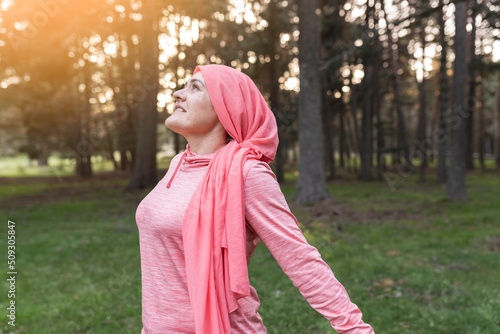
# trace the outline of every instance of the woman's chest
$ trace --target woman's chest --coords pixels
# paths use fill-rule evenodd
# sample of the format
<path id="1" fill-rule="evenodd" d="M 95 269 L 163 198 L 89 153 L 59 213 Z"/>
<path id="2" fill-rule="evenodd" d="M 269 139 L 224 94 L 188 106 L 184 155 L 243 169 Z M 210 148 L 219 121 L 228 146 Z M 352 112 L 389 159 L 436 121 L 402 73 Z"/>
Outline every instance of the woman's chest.
<path id="1" fill-rule="evenodd" d="M 140 233 L 158 237 L 170 239 L 175 239 L 182 238 L 182 224 L 185 212 L 196 189 L 202 180 L 204 173 L 203 169 L 185 170 L 181 168 L 174 178 L 169 189 L 167 186 L 170 177 L 168 173 L 143 200 L 139 205 L 136 212 L 136 221 Z"/>

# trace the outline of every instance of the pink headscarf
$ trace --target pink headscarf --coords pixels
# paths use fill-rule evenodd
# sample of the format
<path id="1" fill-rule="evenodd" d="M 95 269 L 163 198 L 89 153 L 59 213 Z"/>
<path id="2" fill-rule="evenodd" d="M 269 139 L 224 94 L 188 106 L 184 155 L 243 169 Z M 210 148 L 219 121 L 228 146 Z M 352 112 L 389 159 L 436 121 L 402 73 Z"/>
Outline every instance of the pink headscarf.
<path id="1" fill-rule="evenodd" d="M 207 173 L 195 192 L 189 204 L 184 218 L 182 231 L 184 246 L 188 288 L 195 319 L 196 334 L 215 334 L 230 333 L 229 313 L 238 309 L 237 299 L 250 295 L 250 289 L 246 256 L 245 214 L 243 186 L 243 167 L 246 160 L 255 159 L 270 162 L 274 159 L 278 143 L 277 127 L 275 117 L 253 81 L 246 75 L 232 68 L 221 65 L 197 66 L 195 73 L 201 70 L 212 103 L 220 121 L 228 133 L 233 139 L 215 154 L 209 165 Z"/>

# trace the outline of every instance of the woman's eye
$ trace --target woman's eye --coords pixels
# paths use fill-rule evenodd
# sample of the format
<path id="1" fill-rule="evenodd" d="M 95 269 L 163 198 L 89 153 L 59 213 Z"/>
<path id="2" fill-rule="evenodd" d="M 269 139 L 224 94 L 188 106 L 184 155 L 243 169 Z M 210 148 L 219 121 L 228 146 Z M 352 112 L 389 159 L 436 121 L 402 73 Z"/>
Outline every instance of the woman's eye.
<path id="1" fill-rule="evenodd" d="M 195 84 L 193 84 L 192 89 L 198 90 L 200 88 Z"/>

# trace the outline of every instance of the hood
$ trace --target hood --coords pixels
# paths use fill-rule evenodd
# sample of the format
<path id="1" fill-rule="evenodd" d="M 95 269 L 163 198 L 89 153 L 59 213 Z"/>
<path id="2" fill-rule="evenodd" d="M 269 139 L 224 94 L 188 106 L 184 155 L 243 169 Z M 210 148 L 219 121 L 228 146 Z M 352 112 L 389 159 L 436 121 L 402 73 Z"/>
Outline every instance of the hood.
<path id="1" fill-rule="evenodd" d="M 166 187 L 169 188 L 182 165 L 185 164 L 184 168 L 203 167 L 209 165 L 213 157 L 217 153 L 206 154 L 202 155 L 198 155 L 190 150 L 189 146 L 187 144 L 186 149 L 180 158 L 177 164 L 173 173 L 168 182 Z"/>

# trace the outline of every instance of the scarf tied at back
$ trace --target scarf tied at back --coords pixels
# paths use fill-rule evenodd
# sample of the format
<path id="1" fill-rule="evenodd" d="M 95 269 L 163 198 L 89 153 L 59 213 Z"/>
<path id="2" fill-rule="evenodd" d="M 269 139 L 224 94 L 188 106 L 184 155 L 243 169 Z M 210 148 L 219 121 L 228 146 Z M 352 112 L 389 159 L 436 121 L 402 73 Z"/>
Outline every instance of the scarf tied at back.
<path id="1" fill-rule="evenodd" d="M 223 65 L 206 65 L 197 67 L 194 73 L 201 71 L 213 106 L 223 127 L 233 139 L 216 153 L 210 163 L 206 174 L 193 195 L 185 214 L 182 228 L 188 289 L 193 310 L 197 334 L 230 334 L 229 313 L 235 311 L 238 307 L 237 299 L 250 295 L 246 249 L 243 166 L 248 159 L 256 159 L 269 163 L 274 159 L 278 143 L 277 127 L 275 118 L 262 95 L 252 80 L 241 72 Z"/>

